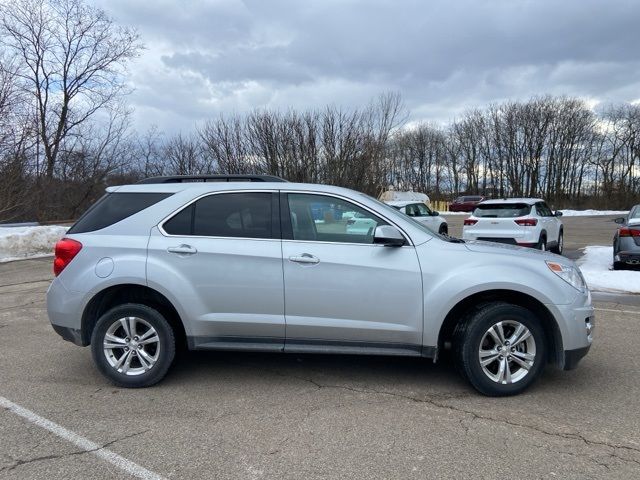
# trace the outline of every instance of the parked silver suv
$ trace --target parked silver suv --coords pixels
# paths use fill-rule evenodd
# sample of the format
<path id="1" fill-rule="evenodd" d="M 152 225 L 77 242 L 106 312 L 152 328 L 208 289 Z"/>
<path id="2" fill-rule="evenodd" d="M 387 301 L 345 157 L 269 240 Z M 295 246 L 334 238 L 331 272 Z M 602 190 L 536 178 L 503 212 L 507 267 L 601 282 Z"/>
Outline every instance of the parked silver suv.
<path id="1" fill-rule="evenodd" d="M 56 246 L 55 277 L 47 293 L 48 315 L 55 330 L 65 339 L 91 348 L 96 367 L 117 385 L 132 387 L 151 386 L 163 378 L 172 363 L 177 344 L 199 349 L 422 356 L 436 360 L 441 350 L 451 348 L 460 370 L 476 389 L 487 395 L 507 395 L 519 393 L 534 381 L 548 361 L 569 370 L 586 354 L 591 344 L 594 319 L 590 296 L 578 267 L 565 257 L 516 247 L 448 238 L 432 232 L 420 223 L 364 194 L 332 186 L 286 183 L 181 183 L 159 182 L 108 188 L 105 196 L 89 209 Z M 349 228 L 355 212 L 370 228 Z"/>

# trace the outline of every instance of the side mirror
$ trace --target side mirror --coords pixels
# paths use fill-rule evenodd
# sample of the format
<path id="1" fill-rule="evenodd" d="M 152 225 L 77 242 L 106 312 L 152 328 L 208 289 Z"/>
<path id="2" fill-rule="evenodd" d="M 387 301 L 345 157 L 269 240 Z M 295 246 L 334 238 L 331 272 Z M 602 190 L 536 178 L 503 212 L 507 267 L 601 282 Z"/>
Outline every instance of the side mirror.
<path id="1" fill-rule="evenodd" d="M 624 217 L 621 217 L 614 219 L 614 221 L 617 224 L 623 224 L 625 223 L 625 219 Z"/>
<path id="2" fill-rule="evenodd" d="M 406 241 L 404 237 L 397 228 L 390 225 L 382 225 L 376 227 L 374 235 L 374 244 L 382 244 L 386 246 L 397 246 L 397 247 L 405 245 Z"/>
<path id="3" fill-rule="evenodd" d="M 437 211 L 432 211 L 431 214 L 431 216 L 438 216 L 441 214 Z"/>
<path id="4" fill-rule="evenodd" d="M 554 212 L 554 215 L 557 217 L 559 217 L 563 216 L 563 212 L 559 210 L 558 210 Z"/>

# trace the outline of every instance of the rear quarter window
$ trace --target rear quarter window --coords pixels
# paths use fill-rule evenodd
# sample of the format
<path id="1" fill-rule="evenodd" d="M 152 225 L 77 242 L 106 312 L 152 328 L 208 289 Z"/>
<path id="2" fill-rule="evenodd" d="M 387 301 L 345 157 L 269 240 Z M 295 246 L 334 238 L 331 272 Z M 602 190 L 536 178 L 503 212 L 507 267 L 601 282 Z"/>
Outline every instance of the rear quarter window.
<path id="1" fill-rule="evenodd" d="M 145 209 L 172 195 L 171 193 L 119 193 L 115 192 L 106 194 L 87 210 L 79 219 L 68 231 L 70 234 L 91 232 L 102 229 L 112 225 Z"/>

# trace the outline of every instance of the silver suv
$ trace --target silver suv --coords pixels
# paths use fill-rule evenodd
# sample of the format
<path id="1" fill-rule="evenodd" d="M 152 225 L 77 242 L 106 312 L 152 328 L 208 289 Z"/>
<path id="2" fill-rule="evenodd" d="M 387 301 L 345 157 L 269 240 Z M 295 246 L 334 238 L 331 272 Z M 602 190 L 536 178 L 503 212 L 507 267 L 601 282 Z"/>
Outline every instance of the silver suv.
<path id="1" fill-rule="evenodd" d="M 450 349 L 461 372 L 479 392 L 489 395 L 509 395 L 521 392 L 535 380 L 548 362 L 570 370 L 590 349 L 594 319 L 590 296 L 580 272 L 572 261 L 557 255 L 512 246 L 460 240 L 439 235 L 395 209 L 361 193 L 333 186 L 272 182 L 252 183 L 174 182 L 148 183 L 107 188 L 107 194 L 86 212 L 55 247 L 54 279 L 47 293 L 48 314 L 56 333 L 80 346 L 90 345 L 97 368 L 114 383 L 128 387 L 147 387 L 163 379 L 172 363 L 176 348 L 312 353 L 403 355 L 437 359 L 443 350 Z M 369 228 L 349 228 L 355 215 Z"/>

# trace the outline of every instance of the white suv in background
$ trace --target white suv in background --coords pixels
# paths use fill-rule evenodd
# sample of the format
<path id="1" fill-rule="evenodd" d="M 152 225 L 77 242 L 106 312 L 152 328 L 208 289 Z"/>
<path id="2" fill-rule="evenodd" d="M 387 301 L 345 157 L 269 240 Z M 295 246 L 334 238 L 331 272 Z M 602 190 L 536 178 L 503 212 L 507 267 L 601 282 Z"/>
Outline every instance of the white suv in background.
<path id="1" fill-rule="evenodd" d="M 484 201 L 477 205 L 471 216 L 464 221 L 462 238 L 466 240 L 482 240 L 528 247 L 533 247 L 542 250 L 550 250 L 555 253 L 561 254 L 563 249 L 563 225 L 559 218 L 563 214 L 558 211 L 554 213 L 543 200 L 530 198 L 511 198 Z"/>
<path id="2" fill-rule="evenodd" d="M 445 219 L 439 215 L 439 212 L 431 210 L 425 203 L 412 201 L 387 201 L 386 203 L 424 225 L 432 231 L 444 235 L 448 235 L 448 225 Z"/>

